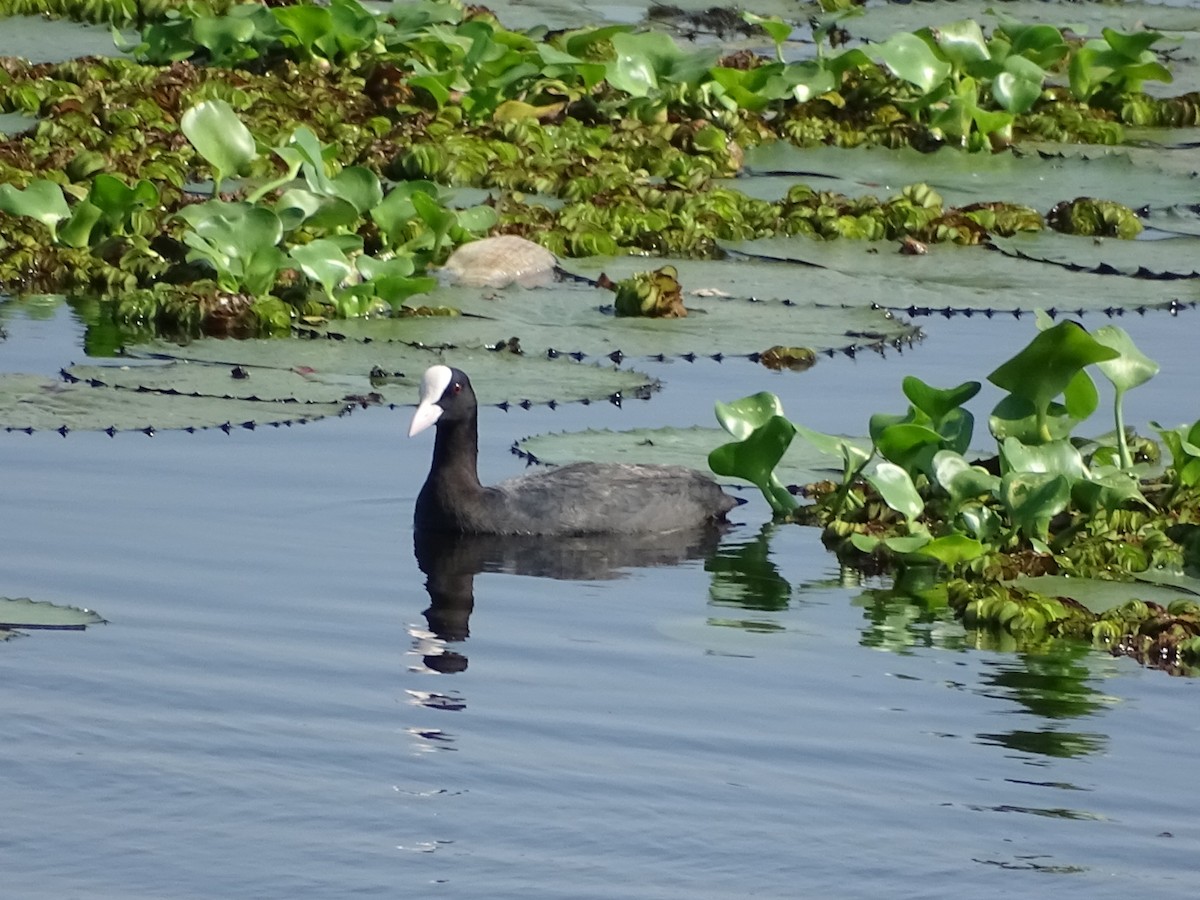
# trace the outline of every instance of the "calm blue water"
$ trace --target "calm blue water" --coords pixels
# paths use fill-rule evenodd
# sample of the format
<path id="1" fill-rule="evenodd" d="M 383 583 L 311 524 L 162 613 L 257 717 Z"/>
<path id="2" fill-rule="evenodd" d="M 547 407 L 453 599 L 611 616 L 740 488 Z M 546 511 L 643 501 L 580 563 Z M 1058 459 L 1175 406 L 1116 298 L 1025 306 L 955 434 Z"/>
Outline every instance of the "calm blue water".
<path id="1" fill-rule="evenodd" d="M 0 593 L 94 607 L 111 622 L 84 632 L 38 632 L 0 646 L 0 852 L 6 896 L 22 898 L 248 898 L 437 896 L 475 898 L 880 897 L 1193 897 L 1200 856 L 1199 775 L 1193 763 L 1196 684 L 1070 645 L 1024 655 L 980 649 L 957 625 L 886 606 L 839 582 L 837 567 L 810 531 L 789 527 L 759 538 L 767 511 L 753 500 L 712 561 L 698 560 L 575 581 L 485 571 L 475 576 L 467 639 L 439 639 L 424 614 L 431 602 L 414 558 L 409 520 L 432 445 L 404 438 L 405 413 L 374 410 L 291 429 L 185 435 L 0 434 Z M 669 387 L 650 403 L 483 413 L 483 476 L 496 480 L 520 469 L 506 448 L 515 437 L 550 429 L 708 423 L 712 399 L 779 389 L 792 416 L 821 429 L 860 429 L 870 410 L 900 408 L 898 378 L 908 371 L 944 384 L 988 372 L 1031 333 L 1030 322 L 929 321 L 930 339 L 901 358 L 824 361 L 806 375 L 774 376 L 744 363 L 678 363 L 653 368 Z M 1135 421 L 1200 417 L 1188 368 L 1194 319 L 1160 317 L 1122 322 L 1165 369 L 1153 388 L 1131 402 Z M 48 321 L 9 316 L 0 369 L 50 372 L 81 355 L 78 325 L 61 309 Z M 464 609 L 450 605 L 435 621 L 443 634 L 462 636 Z M 712 585 L 742 579 L 741 606 Z M 753 568 L 729 560 L 758 551 L 766 556 Z"/>

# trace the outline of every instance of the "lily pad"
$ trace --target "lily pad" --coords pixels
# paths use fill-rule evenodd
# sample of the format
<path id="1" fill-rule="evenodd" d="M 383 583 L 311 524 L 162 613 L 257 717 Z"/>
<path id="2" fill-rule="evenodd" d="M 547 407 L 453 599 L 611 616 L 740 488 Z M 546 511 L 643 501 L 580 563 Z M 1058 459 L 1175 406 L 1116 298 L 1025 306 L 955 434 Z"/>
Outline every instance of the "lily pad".
<path id="1" fill-rule="evenodd" d="M 1133 0 L 1118 5 L 1081 3 L 1058 4 L 1032 0 L 1006 0 L 1001 6 L 986 0 L 934 0 L 922 3 L 873 5 L 864 17 L 845 20 L 842 24 L 856 38 L 880 41 L 897 31 L 910 31 L 921 27 L 942 25 L 968 18 L 978 21 L 989 33 L 1002 16 L 1029 24 L 1040 23 L 1071 27 L 1076 32 L 1095 37 L 1106 27 L 1128 32 L 1144 28 L 1169 31 L 1200 31 L 1200 12 L 1192 8 L 1175 7 L 1169 4 L 1146 3 Z"/>
<path id="2" fill-rule="evenodd" d="M 742 262 L 670 261 L 678 270 L 688 314 L 687 318 L 659 319 L 614 316 L 611 306 L 615 296 L 608 291 L 572 282 L 535 290 L 512 288 L 488 292 L 461 286 L 445 287 L 412 302 L 427 307 L 449 307 L 463 314 L 455 316 L 421 316 L 383 321 L 349 321 L 332 324 L 329 330 L 352 338 L 417 342 L 427 345 L 480 346 L 516 337 L 527 354 L 552 352 L 590 356 L 728 356 L 757 354 L 779 345 L 805 347 L 817 353 L 891 344 L 917 337 L 916 327 L 872 305 L 903 297 L 916 305 L 932 302 L 937 295 L 914 285 L 896 287 L 882 281 L 806 269 L 801 278 L 794 267 L 747 266 Z M 575 272 L 598 276 L 603 272 L 616 282 L 648 267 L 645 259 L 624 257 L 572 261 Z"/>
<path id="3" fill-rule="evenodd" d="M 364 379 L 336 373 L 325 373 L 299 368 L 285 369 L 260 366 L 232 365 L 177 360 L 169 363 L 129 366 L 93 365 L 75 365 L 63 370 L 64 378 L 83 382 L 89 386 L 184 396 L 310 404 L 339 403 L 364 391 Z"/>
<path id="4" fill-rule="evenodd" d="M 738 179 L 731 184 L 753 196 L 777 201 L 796 182 L 808 183 L 815 190 L 839 192 L 854 197 L 871 194 L 882 199 L 898 194 L 907 184 L 924 183 L 937 190 L 949 207 L 988 201 L 1016 202 L 1030 206 L 1044 214 L 1060 201 L 1086 196 L 1115 201 L 1133 208 L 1170 206 L 1200 190 L 1200 178 L 1166 172 L 1156 166 L 1135 163 L 1126 153 L 1098 148 L 1087 148 L 1082 155 L 1056 155 L 978 154 L 946 147 L 929 154 L 906 148 L 895 150 L 877 147 L 843 148 L 825 147 L 802 148 L 780 141 L 755 146 L 746 152 L 745 168 L 752 175 L 788 176 L 767 182 L 752 178 Z"/>
<path id="5" fill-rule="evenodd" d="M 525 438 L 514 445 L 513 451 L 542 464 L 559 465 L 587 461 L 682 465 L 708 472 L 708 453 L 729 440 L 729 435 L 721 429 L 702 427 L 686 428 L 635 429 L 617 432 L 606 430 L 548 433 Z M 793 441 L 776 470 L 781 480 L 787 483 L 803 484 L 841 476 L 840 466 L 829 456 L 819 452 L 805 441 Z M 720 479 L 732 484 L 744 484 L 739 479 Z"/>
<path id="6" fill-rule="evenodd" d="M 480 349 L 433 350 L 386 339 L 391 320 L 365 322 L 357 340 L 336 340 L 319 337 L 308 340 L 197 341 L 183 347 L 160 343 L 138 347 L 136 353 L 156 358 L 217 365 L 217 383 L 225 384 L 230 366 L 242 366 L 249 374 L 247 391 L 260 376 L 263 383 L 291 391 L 294 399 L 313 398 L 328 390 L 340 391 L 339 396 L 379 395 L 381 401 L 397 405 L 414 404 L 424 369 L 435 364 L 454 365 L 472 375 L 481 402 L 491 404 L 519 404 L 600 400 L 622 395 L 633 396 L 654 390 L 658 382 L 643 373 L 606 366 L 583 364 L 564 358 L 555 359 Z"/>
<path id="7" fill-rule="evenodd" d="M 1152 240 L 1138 240 L 1102 239 L 1060 234 L 1051 230 L 1035 234 L 1025 234 L 1008 237 L 992 237 L 989 243 L 1004 254 L 1033 261 L 1050 263 L 1072 270 L 1144 278 L 1177 279 L 1200 277 L 1200 239 L 1184 237 Z"/>
<path id="8" fill-rule="evenodd" d="M 162 430 L 277 425 L 308 421 L 341 413 L 346 407 L 346 403 L 296 405 L 207 397 L 187 397 L 94 388 L 82 383 L 71 384 L 27 374 L 0 375 L 0 428 L 10 431 L 107 431 L 111 432 L 137 430 L 151 433 Z"/>
<path id="9" fill-rule="evenodd" d="M 1177 599 L 1194 595 L 1190 590 L 1173 588 L 1167 585 L 1139 582 L 1133 583 L 1097 579 L 1047 575 L 1027 578 L 1019 578 L 1009 583 L 1016 587 L 1030 590 L 1049 596 L 1070 598 L 1078 602 L 1095 614 L 1101 614 L 1134 599 L 1158 603 L 1165 606 Z"/>
<path id="10" fill-rule="evenodd" d="M 88 625 L 105 624 L 106 620 L 93 611 L 88 609 L 51 603 L 47 601 L 37 601 L 27 598 L 0 598 L 0 637 L 4 636 L 5 630 L 15 628 L 73 630 L 82 630 Z"/>
<path id="11" fill-rule="evenodd" d="M 979 246 L 930 245 L 925 255 L 903 255 L 895 242 L 820 241 L 801 236 L 722 244 L 726 250 L 760 259 L 801 263 L 808 266 L 826 267 L 861 279 L 867 275 L 890 280 L 896 291 L 896 301 L 887 303 L 888 307 L 912 315 L 957 311 L 1024 312 L 1041 309 L 1065 312 L 1101 311 L 1111 314 L 1120 310 L 1164 309 L 1195 304 L 1198 295 L 1189 282 L 1114 277 L 1042 265 Z M 926 307 L 904 306 L 901 291 L 905 282 L 916 283 L 937 299 Z"/>
<path id="12" fill-rule="evenodd" d="M 1141 218 L 1147 228 L 1153 228 L 1166 233 L 1200 237 L 1200 206 L 1174 206 L 1147 211 Z"/>

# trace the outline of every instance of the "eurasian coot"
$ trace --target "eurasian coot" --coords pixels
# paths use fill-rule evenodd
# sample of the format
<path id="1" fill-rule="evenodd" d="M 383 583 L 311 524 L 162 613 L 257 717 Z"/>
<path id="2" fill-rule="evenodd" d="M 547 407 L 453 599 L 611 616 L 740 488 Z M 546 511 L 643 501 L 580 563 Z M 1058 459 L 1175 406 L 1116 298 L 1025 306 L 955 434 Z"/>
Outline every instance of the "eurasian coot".
<path id="1" fill-rule="evenodd" d="M 440 364 L 425 371 L 418 406 L 409 430 L 410 437 L 436 423 L 437 430 L 431 469 L 415 505 L 415 528 L 422 530 L 469 534 L 532 534 L 551 535 L 667 532 L 719 521 L 738 503 L 705 474 L 680 466 L 580 463 L 511 479 L 492 487 L 482 486 L 477 475 L 478 431 L 477 400 L 470 381 L 463 371 Z"/>

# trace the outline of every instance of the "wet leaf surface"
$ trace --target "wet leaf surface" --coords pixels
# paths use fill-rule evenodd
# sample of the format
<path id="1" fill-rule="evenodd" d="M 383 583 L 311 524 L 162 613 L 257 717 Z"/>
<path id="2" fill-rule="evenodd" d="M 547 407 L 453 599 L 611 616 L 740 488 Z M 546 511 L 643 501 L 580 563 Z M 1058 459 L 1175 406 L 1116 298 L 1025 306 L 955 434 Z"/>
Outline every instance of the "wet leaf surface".
<path id="1" fill-rule="evenodd" d="M 719 428 L 697 427 L 686 428 L 637 429 L 619 432 L 600 430 L 548 433 L 524 438 L 514 446 L 513 451 L 544 464 L 563 465 L 580 461 L 591 461 L 682 465 L 706 471 L 708 454 L 717 446 L 729 440 L 728 434 Z M 805 484 L 841 475 L 840 465 L 830 456 L 820 453 L 805 441 L 797 440 L 792 442 L 776 471 L 783 482 L 790 484 Z M 744 484 L 730 477 L 729 483 Z"/>
<path id="2" fill-rule="evenodd" d="M 897 242 L 819 241 L 806 238 L 782 238 L 726 244 L 729 251 L 766 259 L 797 262 L 832 269 L 848 275 L 875 276 L 898 291 L 909 281 L 937 299 L 927 305 L 929 311 L 954 310 L 1009 312 L 1042 309 L 1064 313 L 1137 311 L 1154 308 L 1167 309 L 1195 304 L 1198 295 L 1193 285 L 1185 281 L 1114 277 L 1087 272 L 1074 272 L 1062 266 L 1051 266 L 986 248 L 939 244 L 930 246 L 926 255 L 902 255 Z M 900 302 L 888 306 L 898 310 L 920 312 Z M 1138 247 L 1150 242 L 1136 241 Z"/>
<path id="3" fill-rule="evenodd" d="M 40 629 L 80 630 L 89 625 L 104 624 L 106 620 L 91 610 L 77 607 L 56 604 L 46 601 L 38 601 L 27 598 L 0 598 L 0 641 L 10 634 L 9 629 L 17 628 Z"/>

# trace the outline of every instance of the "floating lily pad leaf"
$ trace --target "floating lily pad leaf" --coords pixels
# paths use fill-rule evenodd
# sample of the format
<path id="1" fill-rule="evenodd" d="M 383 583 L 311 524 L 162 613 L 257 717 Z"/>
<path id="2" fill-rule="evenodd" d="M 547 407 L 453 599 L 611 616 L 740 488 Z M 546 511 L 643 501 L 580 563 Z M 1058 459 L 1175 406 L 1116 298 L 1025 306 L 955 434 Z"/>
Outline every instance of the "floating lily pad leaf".
<path id="1" fill-rule="evenodd" d="M 1141 218 L 1144 225 L 1149 228 L 1173 234 L 1200 237 L 1200 206 L 1174 206 L 1147 211 Z"/>
<path id="2" fill-rule="evenodd" d="M 729 435 L 721 429 L 704 427 L 683 428 L 637 429 L 626 431 L 592 430 L 541 434 L 523 439 L 515 445 L 514 450 L 543 464 L 562 465 L 580 461 L 590 461 L 682 465 L 708 472 L 708 453 L 729 440 Z M 803 484 L 841 476 L 841 468 L 805 441 L 793 441 L 776 469 L 779 479 L 786 483 Z M 745 484 L 737 478 L 720 479 L 731 484 Z"/>
<path id="3" fill-rule="evenodd" d="M 363 391 L 363 380 L 335 373 L 327 373 L 304 370 L 202 363 L 193 363 L 185 360 L 156 365 L 118 366 L 73 365 L 64 370 L 68 378 L 77 379 L 91 386 L 182 395 L 309 404 L 336 403 Z"/>
<path id="4" fill-rule="evenodd" d="M 1062 234 L 1048 230 L 1035 234 L 1024 234 L 1011 237 L 994 237 L 990 239 L 992 245 L 1006 255 L 1062 266 L 1068 269 L 1145 278 L 1193 278 L 1200 274 L 1200 239 L 1184 237 L 1152 240 L 1123 240 L 1115 238 L 1100 239 Z"/>
<path id="5" fill-rule="evenodd" d="M 1170 31 L 1200 31 L 1200 17 L 1195 9 L 1132 1 L 1117 5 L 1081 3 L 1060 4 L 1046 3 L 1041 0 L 1010 0 L 998 5 L 990 0 L 936 0 L 911 4 L 890 3 L 871 6 L 867 15 L 840 23 L 856 38 L 881 41 L 898 31 L 911 31 L 921 27 L 944 25 L 968 18 L 978 21 L 990 35 L 1001 15 L 1026 24 L 1040 23 L 1071 27 L 1078 33 L 1097 38 L 1105 27 L 1127 32 L 1148 29 Z"/>
<path id="6" fill-rule="evenodd" d="M 756 258 L 795 262 L 841 271 L 859 280 L 871 275 L 885 280 L 897 291 L 896 302 L 884 301 L 888 307 L 913 315 L 954 310 L 1014 311 L 1053 310 L 1058 312 L 1136 310 L 1195 303 L 1198 292 L 1186 281 L 1118 278 L 1034 263 L 978 246 L 930 245 L 925 255 L 900 255 L 896 242 L 819 241 L 800 236 L 721 244 L 728 251 Z M 925 307 L 903 305 L 901 290 L 905 282 L 915 283 L 936 298 Z"/>
<path id="7" fill-rule="evenodd" d="M 117 57 L 122 54 L 114 44 L 114 30 L 108 25 L 90 25 L 72 21 L 67 18 L 49 20 L 38 7 L 36 15 L 13 16 L 4 19 L 0 32 L 0 57 L 19 57 L 34 63 L 56 63 L 79 57 Z M 138 42 L 138 32 L 124 28 L 118 34 L 124 43 Z M 22 6 L 27 9 L 34 9 L 30 4 L 5 4 L 6 11 Z"/>
<path id="8" fill-rule="evenodd" d="M 880 346 L 916 337 L 916 327 L 870 305 L 903 298 L 915 304 L 932 302 L 937 296 L 915 285 L 906 286 L 812 270 L 799 275 L 794 267 L 747 266 L 736 262 L 671 261 L 678 271 L 689 316 L 678 319 L 617 318 L 611 309 L 615 296 L 609 291 L 566 282 L 535 290 L 484 290 L 457 285 L 444 287 L 411 301 L 414 306 L 449 307 L 463 312 L 461 316 L 410 317 L 382 322 L 353 320 L 332 324 L 329 330 L 349 336 L 408 341 L 433 346 L 491 345 L 516 336 L 527 353 L 557 352 L 604 356 L 618 351 L 626 356 L 749 355 L 783 344 L 825 353 L 852 347 Z M 573 260 L 574 271 L 595 276 L 603 271 L 616 282 L 648 267 L 646 259 Z M 747 296 L 747 285 L 753 285 L 755 300 Z M 834 307 L 840 301 L 854 308 Z"/>
<path id="9" fill-rule="evenodd" d="M 83 608 L 54 604 L 47 601 L 37 601 L 27 598 L 0 598 L 0 637 L 3 637 L 3 629 L 19 628 L 36 629 L 82 630 L 88 625 L 105 624 L 106 620 L 93 611 Z"/>
<path id="10" fill-rule="evenodd" d="M 28 430 L 103 431 L 198 429 L 229 426 L 281 424 L 316 419 L 343 412 L 344 403 L 298 405 L 202 397 L 185 397 L 94 388 L 83 383 L 69 384 L 35 375 L 10 374 L 0 376 L 0 428 L 8 430 Z"/>
<path id="11" fill-rule="evenodd" d="M 1165 570 L 1148 570 L 1144 572 L 1134 573 L 1134 578 L 1139 581 L 1162 586 L 1177 591 L 1179 597 L 1200 596 L 1200 578 L 1189 575 L 1179 571 Z"/>
<path id="12" fill-rule="evenodd" d="M 1025 578 L 1020 578 L 1008 583 L 1016 587 L 1055 597 L 1067 597 L 1078 602 L 1095 614 L 1101 614 L 1134 599 L 1158 603 L 1165 606 L 1178 598 L 1192 596 L 1191 591 L 1166 585 L 1143 582 L 1119 582 L 1097 579 L 1060 576 L 1040 576 Z"/>
<path id="13" fill-rule="evenodd" d="M 869 195 L 885 198 L 896 195 L 906 186 L 923 181 L 941 194 L 947 206 L 961 206 L 976 202 L 1000 201 L 1025 203 L 1044 215 L 1058 202 L 1087 196 L 1120 202 L 1132 208 L 1169 206 L 1200 192 L 1200 177 L 1166 172 L 1155 166 L 1134 163 L 1127 154 L 1095 148 L 1093 156 L 1018 156 L 1012 153 L 980 154 L 945 147 L 932 154 L 907 148 L 894 150 L 878 147 L 843 148 L 826 147 L 800 148 L 782 140 L 753 147 L 745 155 L 746 170 L 753 175 L 788 175 L 754 189 L 755 178 L 738 179 L 732 184 L 752 195 L 777 201 L 797 180 L 819 190 L 835 191 L 854 197 Z"/>
<path id="14" fill-rule="evenodd" d="M 386 339 L 386 331 L 369 327 L 360 333 L 361 340 L 331 340 L 320 337 L 309 340 L 259 340 L 241 341 L 201 340 L 182 347 L 161 342 L 136 348 L 133 352 L 162 359 L 247 367 L 252 383 L 265 368 L 304 373 L 305 378 L 319 385 L 335 386 L 346 394 L 357 396 L 378 394 L 384 402 L 399 405 L 415 404 L 423 370 L 432 365 L 442 363 L 459 367 L 472 376 L 481 402 L 491 404 L 541 403 L 607 399 L 614 395 L 635 396 L 653 390 L 658 382 L 643 373 L 606 366 L 582 364 L 566 358 L 548 359 L 540 356 L 495 352 L 480 348 L 438 351 Z M 365 324 L 386 327 L 396 320 L 378 320 Z"/>

